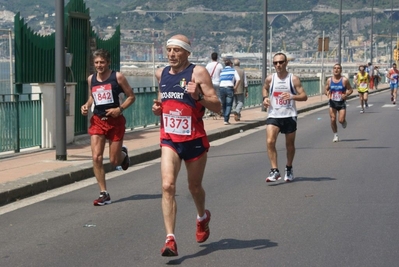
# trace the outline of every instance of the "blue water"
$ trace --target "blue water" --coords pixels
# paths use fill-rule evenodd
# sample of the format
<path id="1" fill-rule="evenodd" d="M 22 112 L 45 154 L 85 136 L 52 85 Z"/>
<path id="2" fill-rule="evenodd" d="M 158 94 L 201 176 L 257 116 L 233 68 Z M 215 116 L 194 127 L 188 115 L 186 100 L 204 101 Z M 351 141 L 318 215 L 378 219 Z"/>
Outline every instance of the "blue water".
<path id="1" fill-rule="evenodd" d="M 0 94 L 11 94 L 10 75 L 9 67 L 8 63 L 2 62 L 0 62 Z M 125 76 L 128 81 L 130 86 L 133 88 L 152 87 L 153 85 L 157 86 L 157 81 L 151 76 Z M 31 87 L 28 83 L 23 85 L 23 90 L 25 93 L 29 93 Z"/>

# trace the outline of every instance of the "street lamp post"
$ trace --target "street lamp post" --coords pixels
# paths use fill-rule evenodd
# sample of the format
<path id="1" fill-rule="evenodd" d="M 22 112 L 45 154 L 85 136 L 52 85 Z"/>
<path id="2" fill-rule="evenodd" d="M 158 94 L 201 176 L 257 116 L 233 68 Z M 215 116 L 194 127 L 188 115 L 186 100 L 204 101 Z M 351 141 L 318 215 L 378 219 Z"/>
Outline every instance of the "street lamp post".
<path id="1" fill-rule="evenodd" d="M 263 31 L 263 53 L 262 72 L 262 79 L 261 84 L 263 84 L 267 76 L 267 32 L 267 16 L 268 18 L 267 12 L 268 0 L 265 0 L 264 3 L 264 12 Z M 261 111 L 266 112 L 267 110 L 262 103 L 261 107 Z M 259 96 L 262 100 L 261 96 L 263 95 Z"/>
<path id="2" fill-rule="evenodd" d="M 392 26 L 393 22 L 393 0 L 391 0 L 391 12 L 390 21 L 391 19 L 390 28 L 390 34 L 391 38 L 390 47 L 390 54 L 389 52 L 390 58 L 390 67 L 393 63 L 393 59 L 392 55 L 393 51 L 393 30 Z"/>
<path id="3" fill-rule="evenodd" d="M 342 54 L 341 56 L 342 45 L 342 0 L 340 0 L 339 13 L 339 36 L 338 53 L 338 64 L 342 64 L 341 63 Z"/>
<path id="4" fill-rule="evenodd" d="M 374 20 L 374 0 L 372 0 L 372 9 L 371 13 L 372 11 L 371 18 L 371 35 L 370 52 L 370 62 L 373 63 L 373 36 Z"/>

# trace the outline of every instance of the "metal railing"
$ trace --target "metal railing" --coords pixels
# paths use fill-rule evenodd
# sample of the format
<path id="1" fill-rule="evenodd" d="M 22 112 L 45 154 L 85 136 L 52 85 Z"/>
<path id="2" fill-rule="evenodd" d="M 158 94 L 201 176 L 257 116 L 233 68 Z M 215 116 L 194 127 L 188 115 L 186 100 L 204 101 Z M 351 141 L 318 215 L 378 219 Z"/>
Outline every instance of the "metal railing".
<path id="1" fill-rule="evenodd" d="M 42 146 L 42 94 L 39 93 L 27 94 L 0 94 L 0 152 L 7 152 L 11 151 L 18 152 L 22 149 Z M 136 96 L 136 101 L 132 106 L 124 111 L 124 115 L 126 119 L 126 129 L 131 130 L 159 124 L 159 117 L 153 115 L 151 108 L 154 99 L 158 98 L 158 91 L 156 87 L 133 88 Z M 261 80 L 250 80 L 248 87 L 249 93 L 248 97 L 245 101 L 244 108 L 248 108 L 261 106 L 262 102 L 262 86 L 263 84 Z M 319 78 L 303 78 L 301 81 L 306 93 L 310 96 L 319 94 L 319 86 L 320 82 Z M 76 116 L 81 116 L 79 112 Z"/>
<path id="2" fill-rule="evenodd" d="M 19 152 L 23 148 L 41 147 L 42 125 L 42 94 L 0 94 L 0 152 L 6 152 L 10 151 Z"/>
<path id="3" fill-rule="evenodd" d="M 13 52 L 12 48 L 13 46 L 13 38 L 11 30 L 4 29 L 0 29 L 0 94 L 14 94 L 14 88 L 13 84 L 14 80 L 13 77 L 14 73 Z"/>

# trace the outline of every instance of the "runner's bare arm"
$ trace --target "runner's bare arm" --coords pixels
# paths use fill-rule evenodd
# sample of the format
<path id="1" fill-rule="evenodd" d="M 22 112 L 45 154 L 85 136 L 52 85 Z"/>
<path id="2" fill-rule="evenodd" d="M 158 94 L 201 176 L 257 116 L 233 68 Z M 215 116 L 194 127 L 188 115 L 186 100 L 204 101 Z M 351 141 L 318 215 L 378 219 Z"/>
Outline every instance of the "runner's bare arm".
<path id="1" fill-rule="evenodd" d="M 269 93 L 270 86 L 272 79 L 272 75 L 269 75 L 265 80 L 262 89 L 262 102 L 265 107 L 266 107 L 270 106 L 270 102 Z"/>
<path id="2" fill-rule="evenodd" d="M 81 106 L 81 114 L 85 116 L 89 115 L 88 114 L 88 112 L 91 107 L 93 103 L 93 98 L 91 92 L 91 83 L 92 75 L 90 75 L 87 80 L 88 84 L 88 97 L 89 95 L 87 102 Z"/>
<path id="3" fill-rule="evenodd" d="M 211 111 L 216 112 L 220 112 L 221 104 L 216 94 L 216 92 L 213 86 L 211 78 L 208 72 L 205 67 L 196 65 L 193 71 L 192 77 L 192 81 L 189 82 L 187 86 L 187 93 L 191 94 L 192 98 L 199 101 L 204 107 Z M 203 99 L 199 100 L 201 94 L 203 95 Z"/>
<path id="4" fill-rule="evenodd" d="M 161 92 L 159 89 L 158 98 L 153 100 L 152 110 L 154 115 L 159 116 L 162 114 L 162 109 L 161 96 Z M 156 70 L 155 77 L 157 78 L 158 84 L 159 84 L 161 77 L 161 73 L 162 75 L 163 68 L 161 68 Z"/>
<path id="5" fill-rule="evenodd" d="M 325 95 L 328 96 L 329 96 L 330 90 L 330 84 L 331 78 L 328 78 L 325 85 Z"/>
<path id="6" fill-rule="evenodd" d="M 345 76 L 343 80 L 344 81 L 344 85 L 346 89 L 346 96 L 348 96 L 352 94 L 353 93 L 353 89 L 349 81 Z"/>
<path id="7" fill-rule="evenodd" d="M 125 109 L 129 107 L 129 106 L 135 102 L 136 98 L 132 88 L 129 84 L 126 78 L 122 73 L 118 72 L 117 73 L 116 72 L 118 84 L 120 85 L 124 92 L 126 96 L 126 98 L 124 102 L 119 105 Z"/>
<path id="8" fill-rule="evenodd" d="M 297 76 L 293 75 L 293 78 L 292 78 L 294 86 L 297 92 L 297 94 L 292 96 L 292 99 L 296 101 L 305 101 L 309 98 L 308 97 L 302 85 L 300 80 Z"/>

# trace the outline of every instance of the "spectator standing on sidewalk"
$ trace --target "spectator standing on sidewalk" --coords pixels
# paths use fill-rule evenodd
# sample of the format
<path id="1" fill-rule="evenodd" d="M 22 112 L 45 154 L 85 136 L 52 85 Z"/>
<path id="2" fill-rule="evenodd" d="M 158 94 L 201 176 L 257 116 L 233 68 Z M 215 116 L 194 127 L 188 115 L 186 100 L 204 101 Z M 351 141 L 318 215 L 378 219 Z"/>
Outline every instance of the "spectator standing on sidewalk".
<path id="1" fill-rule="evenodd" d="M 346 100 L 349 95 L 352 94 L 353 90 L 348 79 L 341 75 L 342 71 L 342 66 L 339 64 L 335 64 L 333 67 L 333 76 L 327 79 L 325 87 L 325 92 L 329 99 L 329 111 L 331 123 L 331 127 L 334 134 L 333 142 L 337 142 L 339 141 L 337 125 L 337 112 L 338 114 L 338 120 L 344 129 L 347 127 L 346 114 Z"/>
<path id="2" fill-rule="evenodd" d="M 96 72 L 88 77 L 89 98 L 85 104 L 81 106 L 81 111 L 82 115 L 87 116 L 89 110 L 94 102 L 93 115 L 90 120 L 90 126 L 88 132 L 91 136 L 91 145 L 93 165 L 93 170 L 100 189 L 100 197 L 92 202 L 96 206 L 101 206 L 111 203 L 111 199 L 106 186 L 105 172 L 103 164 L 103 157 L 106 140 L 109 142 L 109 155 L 110 163 L 115 166 L 121 166 L 123 170 L 126 170 L 130 164 L 127 148 L 122 146 L 125 130 L 125 117 L 122 115 L 124 110 L 134 103 L 135 97 L 133 91 L 124 75 L 109 68 L 111 61 L 110 53 L 106 50 L 100 49 L 93 52 L 93 59 Z M 126 100 L 122 103 L 119 96 L 123 92 L 126 96 Z"/>
<path id="3" fill-rule="evenodd" d="M 232 66 L 232 62 L 230 59 L 226 59 L 224 63 L 225 63 L 225 67 L 222 71 L 220 77 L 220 98 L 222 105 L 222 112 L 224 119 L 224 125 L 229 125 L 230 123 L 229 121 L 234 97 L 234 93 L 236 92 L 239 85 L 241 81 L 238 73 Z"/>
<path id="4" fill-rule="evenodd" d="M 380 67 L 376 66 L 374 68 L 374 86 L 375 90 L 378 90 L 378 84 L 380 83 L 381 77 L 381 73 L 379 72 L 379 68 Z"/>
<path id="5" fill-rule="evenodd" d="M 356 80 L 356 87 L 358 91 L 361 106 L 361 110 L 360 113 L 364 113 L 364 106 L 367 110 L 368 106 L 368 93 L 370 78 L 369 74 L 365 71 L 365 67 L 362 65 L 360 66 L 359 67 L 359 72 L 357 73 Z"/>
<path id="6" fill-rule="evenodd" d="M 241 117 L 241 111 L 244 105 L 244 101 L 248 96 L 248 86 L 246 74 L 244 70 L 240 68 L 240 60 L 238 59 L 234 59 L 234 68 L 238 73 L 240 78 L 240 82 L 235 93 L 234 94 L 233 106 L 232 107 L 235 121 L 240 121 Z"/>
<path id="7" fill-rule="evenodd" d="M 220 99 L 219 91 L 220 81 L 220 74 L 223 68 L 223 66 L 222 64 L 218 62 L 218 53 L 214 52 L 211 55 L 212 62 L 208 63 L 206 66 L 206 68 L 211 77 L 213 86 L 219 99 Z M 212 116 L 215 116 L 221 112 L 219 111 L 216 115 L 214 112 L 210 112 L 211 117 Z"/>
<path id="8" fill-rule="evenodd" d="M 188 59 L 192 50 L 190 41 L 186 36 L 179 34 L 170 38 L 167 42 L 166 47 L 169 66 L 161 69 L 157 69 L 156 74 L 160 89 L 158 99 L 154 101 L 152 108 L 154 115 L 161 116 L 161 125 L 160 130 L 162 193 L 162 209 L 166 234 L 166 240 L 161 252 L 161 256 L 178 256 L 175 233 L 177 207 L 175 198 L 176 192 L 176 182 L 183 160 L 187 171 L 188 187 L 196 207 L 197 218 L 196 241 L 200 243 L 205 242 L 210 235 L 209 224 L 212 215 L 205 207 L 205 193 L 202 182 L 207 160 L 207 153 L 210 146 L 204 127 L 203 116 L 206 108 L 214 112 L 218 112 L 221 105 L 213 87 L 210 76 L 205 67 L 192 64 Z"/>
<path id="9" fill-rule="evenodd" d="M 386 76 L 389 80 L 390 84 L 391 97 L 391 101 L 394 103 L 392 104 L 396 104 L 397 94 L 398 85 L 399 81 L 399 71 L 398 71 L 396 63 L 394 63 L 393 62 L 392 67 L 388 72 Z"/>
<path id="10" fill-rule="evenodd" d="M 273 58 L 273 62 L 276 73 L 270 75 L 265 79 L 262 92 L 263 98 L 263 105 L 269 108 L 268 117 L 266 121 L 267 147 L 268 156 L 270 161 L 271 167 L 269 175 L 266 179 L 266 182 L 274 182 L 281 179 L 280 173 L 278 168 L 276 143 L 279 132 L 285 134 L 286 152 L 287 158 L 284 181 L 289 182 L 293 181 L 294 177 L 292 165 L 295 153 L 295 141 L 297 126 L 297 111 L 295 101 L 306 101 L 308 97 L 298 77 L 292 74 L 287 71 L 287 56 L 283 53 L 276 53 Z"/>
<path id="11" fill-rule="evenodd" d="M 366 70 L 370 78 L 369 81 L 369 89 L 374 89 L 374 67 L 371 62 L 369 62 L 367 67 Z"/>
<path id="12" fill-rule="evenodd" d="M 211 77 L 213 86 L 215 90 L 218 97 L 220 98 L 219 95 L 220 78 L 220 74 L 223 69 L 223 65 L 222 64 L 218 62 L 218 53 L 214 52 L 211 55 L 212 62 L 208 63 L 206 66 L 206 68 Z"/>

